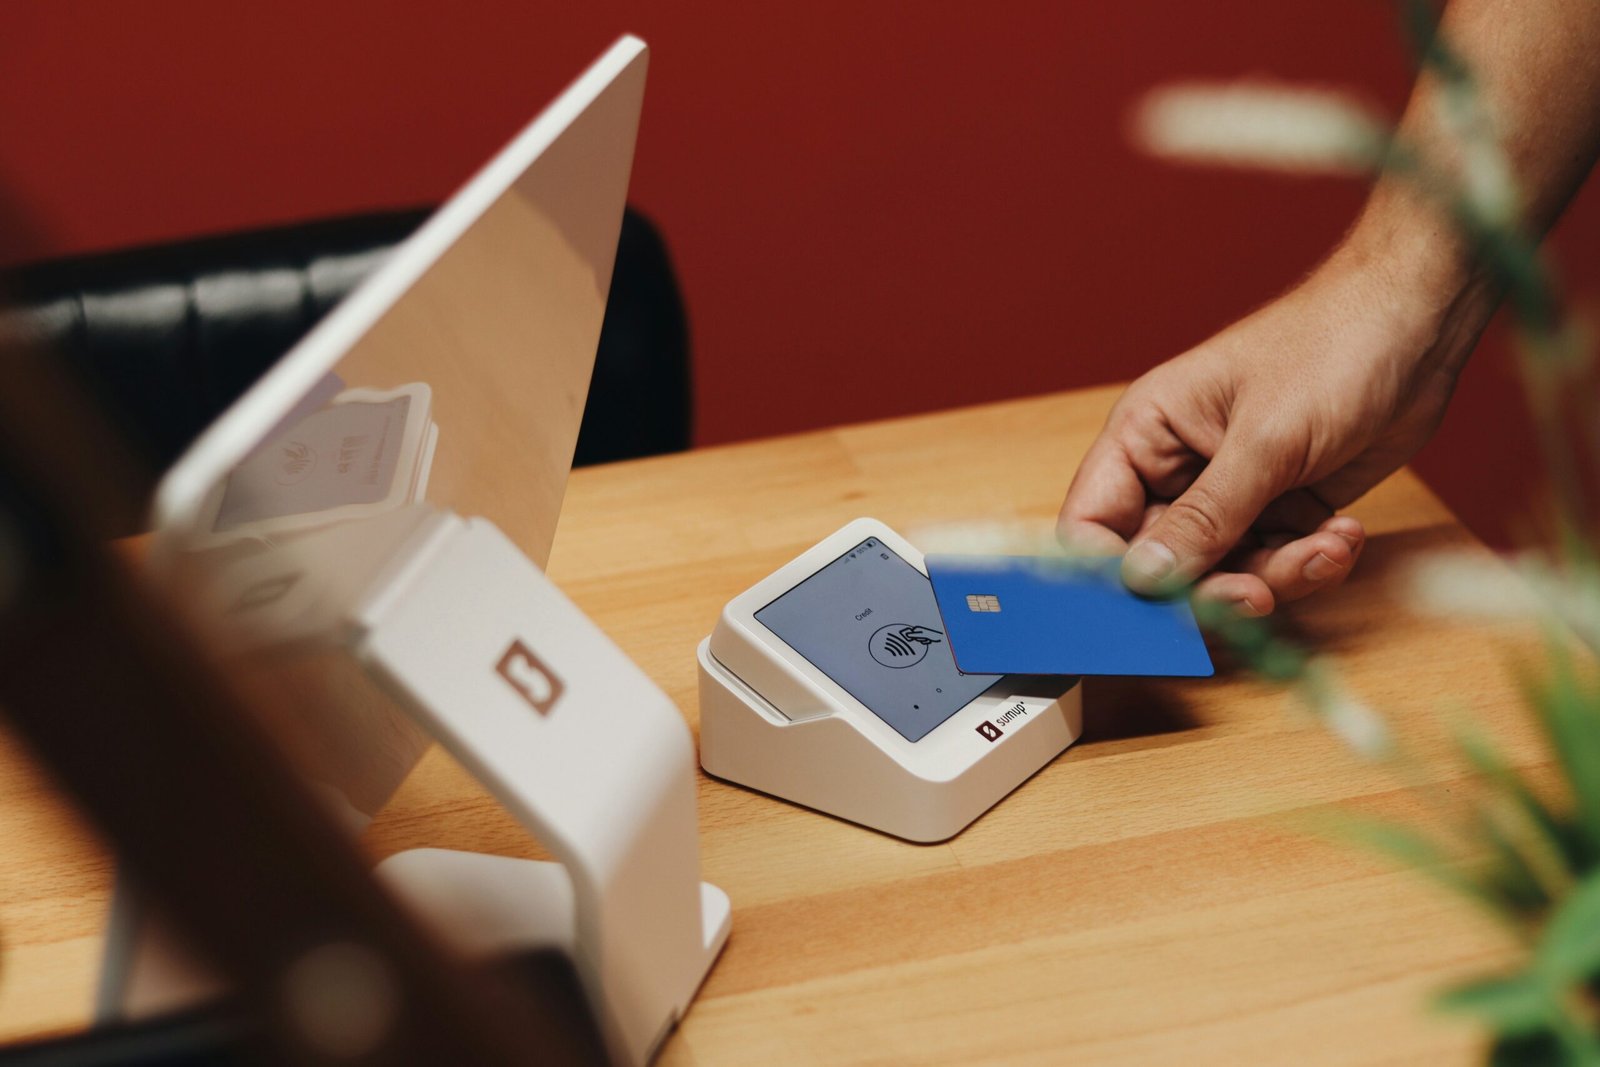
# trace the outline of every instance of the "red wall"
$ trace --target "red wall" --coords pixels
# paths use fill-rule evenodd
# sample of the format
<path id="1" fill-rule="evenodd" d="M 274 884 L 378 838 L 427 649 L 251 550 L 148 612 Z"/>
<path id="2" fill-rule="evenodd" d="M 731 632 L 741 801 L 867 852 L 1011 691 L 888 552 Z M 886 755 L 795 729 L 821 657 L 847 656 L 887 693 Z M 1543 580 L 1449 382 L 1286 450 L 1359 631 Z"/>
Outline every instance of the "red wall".
<path id="1" fill-rule="evenodd" d="M 667 232 L 691 307 L 703 444 L 1130 377 L 1261 302 L 1306 270 L 1345 227 L 1361 196 L 1353 184 L 1176 168 L 1143 159 L 1127 147 L 1122 123 L 1139 90 L 1170 79 L 1253 73 L 1357 87 L 1391 107 L 1402 101 L 1409 74 L 1386 4 L 1266 5 L 1235 0 L 1122 4 L 886 2 L 772 4 L 725 1 L 566 4 L 279 1 L 269 5 L 58 0 L 9 7 L 0 40 L 0 179 L 35 208 L 40 235 L 5 257 L 30 258 L 440 199 L 623 29 L 639 32 L 655 50 L 632 196 Z M 1424 473 L 1481 533 L 1504 540 L 1534 462 L 1502 343 L 1490 343 L 1471 370 L 1444 430 L 1419 461 Z M 1589 252 L 1600 233 L 1600 206 L 1591 190 L 1560 237 L 1573 253 Z M 1600 282 L 1592 254 L 1575 279 L 1591 292 Z M 1064 488 L 1071 471 L 1039 470 Z"/>

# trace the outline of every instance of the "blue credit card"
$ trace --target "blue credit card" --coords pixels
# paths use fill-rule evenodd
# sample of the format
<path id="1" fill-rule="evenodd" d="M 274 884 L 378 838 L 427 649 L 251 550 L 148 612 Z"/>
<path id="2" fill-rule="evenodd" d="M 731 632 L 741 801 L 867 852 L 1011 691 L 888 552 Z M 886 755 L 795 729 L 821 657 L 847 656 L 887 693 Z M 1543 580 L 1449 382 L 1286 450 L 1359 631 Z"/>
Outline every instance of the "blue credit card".
<path id="1" fill-rule="evenodd" d="M 1207 677 L 1215 672 L 1196 621 L 1186 600 L 1148 600 L 1129 592 L 1119 577 L 1120 559 L 1097 559 L 932 555 L 925 560 L 950 646 L 959 669 L 966 673 L 1000 674 Z"/>

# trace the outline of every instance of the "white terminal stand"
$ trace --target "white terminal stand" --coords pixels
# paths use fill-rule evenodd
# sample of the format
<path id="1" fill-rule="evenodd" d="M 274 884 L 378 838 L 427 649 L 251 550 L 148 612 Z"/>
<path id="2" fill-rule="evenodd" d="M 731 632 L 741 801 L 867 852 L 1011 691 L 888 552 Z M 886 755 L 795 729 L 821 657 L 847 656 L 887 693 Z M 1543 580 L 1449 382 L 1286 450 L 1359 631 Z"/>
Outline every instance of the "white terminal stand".
<path id="1" fill-rule="evenodd" d="M 693 748 L 687 725 L 671 700 L 492 523 L 413 506 L 357 529 L 341 526 L 239 562 L 218 593 L 248 608 L 265 633 L 308 637 L 335 628 L 365 665 L 397 692 L 411 711 L 559 861 L 552 863 L 434 849 L 403 852 L 379 864 L 379 875 L 469 952 L 554 946 L 573 958 L 615 1063 L 647 1063 L 688 1006 L 730 933 L 730 903 L 722 889 L 700 881 Z M 295 580 L 309 569 L 316 581 Z"/>
<path id="2" fill-rule="evenodd" d="M 1075 679 L 1004 677 L 912 742 L 756 618 L 755 614 L 870 541 L 891 551 L 927 579 L 922 554 L 882 522 L 863 518 L 852 522 L 728 603 L 710 636 L 698 645 L 701 763 L 709 774 L 912 841 L 937 842 L 954 836 L 1063 751 L 1081 734 L 1081 687 Z M 850 612 L 841 613 L 837 641 L 859 642 L 862 635 L 849 628 Z M 930 585 L 926 592 L 927 611 L 935 628 L 939 620 Z"/>

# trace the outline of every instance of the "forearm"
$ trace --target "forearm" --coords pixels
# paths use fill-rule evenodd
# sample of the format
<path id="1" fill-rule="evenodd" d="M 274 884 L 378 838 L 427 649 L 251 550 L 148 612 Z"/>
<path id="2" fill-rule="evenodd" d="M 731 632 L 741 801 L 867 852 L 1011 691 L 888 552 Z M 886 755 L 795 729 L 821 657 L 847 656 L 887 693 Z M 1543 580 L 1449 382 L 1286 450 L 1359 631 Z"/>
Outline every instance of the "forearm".
<path id="1" fill-rule="evenodd" d="M 1532 234 L 1541 236 L 1554 222 L 1591 169 L 1600 145 L 1600 5 L 1591 0 L 1456 0 L 1448 6 L 1442 29 L 1446 40 L 1462 56 L 1473 75 L 1521 193 L 1524 223 Z M 1462 162 L 1447 140 L 1442 145 L 1437 119 L 1438 79 L 1430 74 L 1423 79 L 1402 123 L 1402 136 L 1412 136 L 1458 173 Z"/>
<path id="2" fill-rule="evenodd" d="M 1453 0 L 1441 24 L 1445 42 L 1470 69 L 1480 101 L 1503 148 L 1520 201 L 1522 225 L 1537 239 L 1554 223 L 1588 173 L 1600 148 L 1600 3 L 1595 0 Z M 1355 227 L 1336 258 L 1384 269 L 1400 299 L 1416 300 L 1434 319 L 1437 332 L 1475 336 L 1492 298 L 1472 238 L 1461 228 L 1460 205 L 1446 190 L 1463 190 L 1468 166 L 1458 136 L 1447 121 L 1444 81 L 1436 71 L 1426 70 L 1419 80 L 1399 126 L 1400 145 L 1424 161 L 1431 179 L 1407 168 L 1381 175 Z"/>

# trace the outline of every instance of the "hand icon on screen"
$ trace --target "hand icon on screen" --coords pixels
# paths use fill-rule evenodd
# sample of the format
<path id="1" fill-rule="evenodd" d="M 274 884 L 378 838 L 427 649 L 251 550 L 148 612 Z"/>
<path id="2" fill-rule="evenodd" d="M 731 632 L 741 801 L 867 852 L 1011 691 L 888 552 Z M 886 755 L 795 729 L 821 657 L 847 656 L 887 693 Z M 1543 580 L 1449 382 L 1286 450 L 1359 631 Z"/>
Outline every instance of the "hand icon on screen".
<path id="1" fill-rule="evenodd" d="M 878 628 L 868 641 L 869 652 L 880 665 L 895 669 L 907 668 L 922 662 L 933 643 L 941 643 L 943 635 L 940 631 L 911 624 L 893 623 Z"/>

